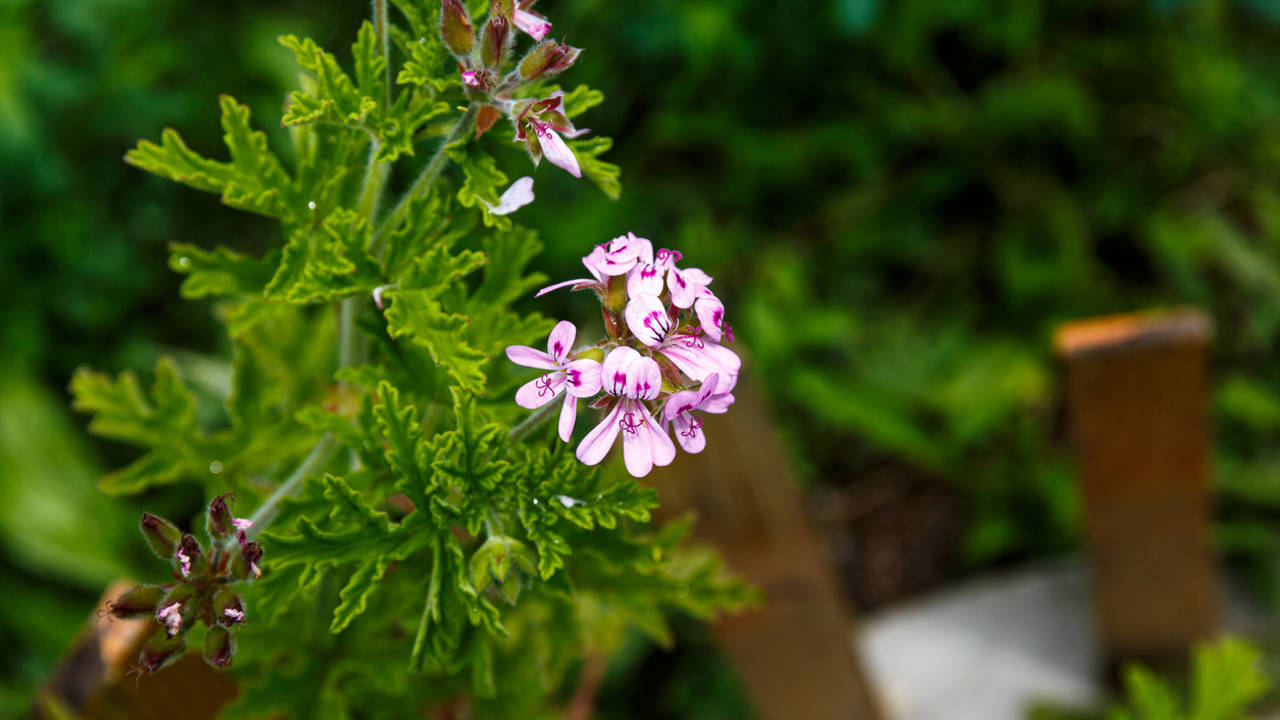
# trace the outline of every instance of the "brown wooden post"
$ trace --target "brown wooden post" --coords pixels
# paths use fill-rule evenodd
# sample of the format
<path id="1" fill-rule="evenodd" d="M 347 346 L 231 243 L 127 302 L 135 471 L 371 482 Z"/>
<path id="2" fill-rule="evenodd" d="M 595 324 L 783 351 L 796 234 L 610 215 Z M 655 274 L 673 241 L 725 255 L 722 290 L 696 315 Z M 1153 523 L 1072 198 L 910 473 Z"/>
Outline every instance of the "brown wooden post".
<path id="1" fill-rule="evenodd" d="M 801 497 L 757 390 L 744 377 L 735 390 L 737 402 L 727 415 L 701 415 L 708 440 L 704 451 L 696 455 L 681 454 L 669 468 L 656 468 L 650 479 L 659 490 L 664 517 L 695 509 L 699 536 L 722 551 L 731 567 L 764 590 L 766 606 L 720 622 L 715 630 L 762 720 L 873 720 L 879 716 L 854 651 L 854 626 L 837 586 L 832 565 L 810 526 Z"/>
<path id="2" fill-rule="evenodd" d="M 1083 492 L 1085 532 L 1092 568 L 1095 623 L 1107 669 L 1114 671 L 1120 662 L 1137 659 L 1165 665 L 1183 662 L 1190 645 L 1211 635 L 1218 626 L 1218 601 L 1210 535 L 1208 407 L 1209 376 L 1208 353 L 1212 332 L 1211 320 L 1199 310 L 1182 309 L 1099 318 L 1069 324 L 1059 329 L 1054 344 L 1065 361 L 1067 401 Z"/>

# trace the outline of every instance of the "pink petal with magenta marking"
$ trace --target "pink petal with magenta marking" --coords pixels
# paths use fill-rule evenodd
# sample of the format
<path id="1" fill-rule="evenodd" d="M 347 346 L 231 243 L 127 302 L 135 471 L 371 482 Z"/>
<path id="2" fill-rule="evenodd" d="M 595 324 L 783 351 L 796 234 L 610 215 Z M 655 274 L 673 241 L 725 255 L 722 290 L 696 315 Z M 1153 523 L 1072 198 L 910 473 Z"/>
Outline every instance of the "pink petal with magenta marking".
<path id="1" fill-rule="evenodd" d="M 522 385 L 516 392 L 515 400 L 518 405 L 527 409 L 535 409 L 541 407 L 555 398 L 565 385 L 564 372 L 557 371 L 542 375 Z"/>
<path id="2" fill-rule="evenodd" d="M 655 399 L 661 390 L 661 370 L 656 361 L 648 357 L 641 357 L 628 371 L 628 383 L 627 396 L 645 400 Z"/>
<path id="3" fill-rule="evenodd" d="M 671 292 L 672 302 L 675 306 L 682 309 L 690 307 L 696 298 L 696 285 L 690 281 L 680 269 L 673 267 L 668 271 L 667 284 Z"/>
<path id="4" fill-rule="evenodd" d="M 552 369 L 556 367 L 556 363 L 549 355 L 527 346 L 507 346 L 505 351 L 511 362 L 522 366 L 543 369 Z"/>
<path id="5" fill-rule="evenodd" d="M 563 364 L 571 351 L 576 335 L 576 327 L 571 321 L 559 321 L 548 336 L 548 355 L 558 364 Z"/>
<path id="6" fill-rule="evenodd" d="M 621 396 L 625 395 L 629 384 L 628 375 L 632 368 L 641 358 L 640 354 L 631 347 L 621 346 L 613 350 L 606 356 L 602 366 L 601 377 L 602 389 L 610 395 Z"/>
<path id="7" fill-rule="evenodd" d="M 567 392 L 575 396 L 585 398 L 595 396 L 601 390 L 602 370 L 602 364 L 592 359 L 580 359 L 572 362 L 567 367 L 566 373 L 568 381 L 567 386 Z"/>
<path id="8" fill-rule="evenodd" d="M 700 426 L 695 426 L 693 417 L 687 413 L 681 413 L 674 420 L 673 427 L 676 434 L 676 440 L 687 453 L 696 454 L 702 451 L 705 447 L 705 435 L 702 431 Z"/>
<path id="9" fill-rule="evenodd" d="M 627 290 L 629 296 L 634 297 L 641 294 L 646 294 L 656 296 L 661 294 L 664 283 L 664 278 L 661 270 L 656 264 L 637 264 L 628 275 Z"/>
<path id="10" fill-rule="evenodd" d="M 624 311 L 624 317 L 631 332 L 644 344 L 653 347 L 661 344 L 673 327 L 665 307 L 657 296 L 648 294 L 632 295 Z"/>
<path id="11" fill-rule="evenodd" d="M 601 422 L 585 437 L 576 450 L 576 457 L 586 465 L 596 465 L 605 457 L 615 441 L 620 429 L 618 422 L 623 402 L 619 400 Z"/>
<path id="12" fill-rule="evenodd" d="M 514 22 L 518 29 L 528 34 L 536 40 L 539 41 L 543 40 L 551 30 L 552 24 L 544 18 L 522 9 L 516 9 L 514 13 Z"/>
<path id="13" fill-rule="evenodd" d="M 720 342 L 722 335 L 722 326 L 724 315 L 724 305 L 713 295 L 706 295 L 698 298 L 694 305 L 694 311 L 704 332 L 715 342 Z"/>

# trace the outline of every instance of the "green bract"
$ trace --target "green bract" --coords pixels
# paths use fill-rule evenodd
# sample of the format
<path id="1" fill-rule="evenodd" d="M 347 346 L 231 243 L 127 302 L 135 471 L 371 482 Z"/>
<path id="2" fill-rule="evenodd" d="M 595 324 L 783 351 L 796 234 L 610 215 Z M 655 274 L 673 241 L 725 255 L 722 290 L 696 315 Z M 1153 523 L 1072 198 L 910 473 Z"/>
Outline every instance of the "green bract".
<path id="1" fill-rule="evenodd" d="M 751 601 L 748 587 L 724 575 L 715 555 L 681 549 L 688 525 L 648 526 L 657 495 L 628 478 L 615 481 L 581 464 L 541 430 L 510 440 L 524 413 L 508 400 L 518 381 L 498 358 L 504 346 L 531 343 L 549 331 L 550 321 L 512 306 L 546 278 L 526 268 L 541 246 L 534 233 L 489 210 L 509 183 L 495 155 L 528 161 L 504 130 L 475 140 L 476 107 L 468 106 L 453 58 L 442 45 L 435 2 L 400 0 L 407 30 L 377 25 L 387 12 L 380 1 L 353 46 L 354 75 L 309 39 L 283 37 L 304 73 L 282 116 L 293 147 L 286 163 L 251 126 L 248 108 L 225 96 L 220 103 L 229 160 L 211 160 L 191 151 L 173 129 L 127 153 L 129 164 L 222 197 L 222 203 L 279 220 L 280 245 L 257 254 L 173 243 L 169 267 L 184 275 L 183 297 L 214 300 L 233 347 L 229 383 L 198 383 L 186 363 L 162 357 L 149 388 L 130 372 L 114 378 L 82 368 L 71 382 L 77 408 L 93 413 L 93 431 L 146 449 L 139 461 L 102 479 L 104 491 L 125 494 L 175 482 L 199 482 L 208 497 L 234 491 L 238 513 L 251 513 L 263 550 L 263 576 L 242 593 L 255 621 L 212 637 L 203 648 L 218 664 L 233 655 L 243 689 L 230 717 L 261 717 L 277 711 L 299 718 L 377 718 L 422 717 L 427 706 L 466 699 L 477 717 L 539 717 L 577 657 L 611 647 L 630 623 L 666 643 L 665 606 L 704 616 Z M 611 197 L 619 193 L 617 167 L 599 160 L 608 138 L 572 142 L 584 173 Z M 565 95 L 564 112 L 574 116 L 601 102 L 601 94 L 581 86 Z M 558 87 L 543 84 L 520 90 L 544 98 Z M 212 390 L 223 398 L 215 411 L 198 401 Z M 406 188 L 384 202 L 391 186 Z"/>

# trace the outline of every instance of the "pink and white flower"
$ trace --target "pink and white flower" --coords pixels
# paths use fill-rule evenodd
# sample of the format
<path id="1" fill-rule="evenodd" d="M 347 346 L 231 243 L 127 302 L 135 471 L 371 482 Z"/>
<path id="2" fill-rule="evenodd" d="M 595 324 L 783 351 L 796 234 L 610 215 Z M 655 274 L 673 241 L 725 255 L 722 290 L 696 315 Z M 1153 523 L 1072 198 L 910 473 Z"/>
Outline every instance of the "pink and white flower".
<path id="1" fill-rule="evenodd" d="M 624 311 L 625 320 L 632 334 L 642 343 L 671 360 L 680 371 L 696 382 L 704 382 L 711 373 L 718 373 L 721 392 L 728 392 L 735 386 L 742 360 L 731 350 L 710 340 L 704 340 L 701 334 L 711 335 L 705 328 L 693 328 L 682 331 L 676 327 L 674 316 L 656 295 L 642 293 L 631 297 Z"/>
<path id="2" fill-rule="evenodd" d="M 606 416 L 583 440 L 575 453 L 583 464 L 594 465 L 602 461 L 614 444 L 618 434 L 622 430 L 624 462 L 629 473 L 635 477 L 645 477 L 655 465 L 666 466 L 675 458 L 675 445 L 651 415 L 644 401 L 656 399 L 661 389 L 661 371 L 654 359 L 641 356 L 634 348 L 617 347 L 605 357 L 602 370 L 602 387 L 607 394 L 615 398 Z"/>
<path id="3" fill-rule="evenodd" d="M 650 241 L 628 232 L 625 236 L 616 237 L 609 241 L 595 246 L 590 254 L 583 258 L 583 264 L 591 274 L 592 278 L 581 278 L 558 283 L 542 288 L 534 297 L 538 297 L 553 290 L 568 286 L 583 287 L 599 287 L 603 292 L 603 287 L 609 277 L 627 274 L 636 266 L 646 248 L 652 257 L 652 246 Z"/>
<path id="4" fill-rule="evenodd" d="M 182 619 L 181 615 L 182 605 L 180 602 L 174 602 L 161 609 L 157 614 L 157 619 L 164 623 L 167 635 L 171 637 L 178 634 L 182 626 Z"/>
<path id="5" fill-rule="evenodd" d="M 650 244 L 642 247 L 637 263 L 628 273 L 628 295 L 633 298 L 641 294 L 660 296 L 665 286 L 670 292 L 672 304 L 677 308 L 686 309 L 692 307 L 702 326 L 703 332 L 715 342 L 720 342 L 725 328 L 723 303 L 707 288 L 714 278 L 697 268 L 680 269 L 676 265 L 682 258 L 682 253 L 664 248 L 654 253 Z"/>
<path id="6" fill-rule="evenodd" d="M 700 453 L 705 446 L 705 436 L 701 429 L 701 419 L 692 412 L 701 411 L 722 414 L 734 403 L 735 397 L 719 388 L 719 375 L 713 372 L 705 379 L 697 390 L 688 390 L 675 393 L 668 398 L 663 410 L 663 418 L 664 428 L 674 423 L 676 434 L 676 440 L 687 453 Z"/>
<path id="7" fill-rule="evenodd" d="M 524 0 L 516 6 L 514 14 L 514 22 L 518 28 L 538 41 L 543 40 L 550 32 L 552 25 L 546 18 L 539 14 L 532 12 L 527 9 L 533 4 L 533 0 Z"/>
<path id="8" fill-rule="evenodd" d="M 533 177 L 525 176 L 514 181 L 500 197 L 497 205 L 491 205 L 481 199 L 492 215 L 504 215 L 509 214 L 520 208 L 533 202 L 535 198 L 533 191 Z"/>
<path id="9" fill-rule="evenodd" d="M 601 388 L 601 363 L 590 359 L 572 359 L 571 349 L 576 336 L 576 325 L 567 321 L 560 321 L 550 333 L 546 354 L 528 346 L 508 346 L 505 351 L 509 359 L 516 364 L 550 371 L 530 381 L 517 390 L 515 398 L 518 405 L 528 409 L 536 409 L 553 400 L 561 391 L 565 391 L 565 399 L 559 419 L 559 435 L 566 443 L 570 440 L 576 419 L 577 399 L 594 396 Z"/>

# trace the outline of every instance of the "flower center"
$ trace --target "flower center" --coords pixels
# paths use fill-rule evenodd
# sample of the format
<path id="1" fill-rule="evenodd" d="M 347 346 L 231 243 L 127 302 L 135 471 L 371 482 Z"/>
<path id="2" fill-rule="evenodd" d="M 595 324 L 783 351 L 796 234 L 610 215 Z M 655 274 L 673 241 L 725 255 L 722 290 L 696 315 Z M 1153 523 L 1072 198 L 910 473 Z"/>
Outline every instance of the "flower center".
<path id="1" fill-rule="evenodd" d="M 622 430 L 633 435 L 637 434 L 638 428 L 644 425 L 644 419 L 637 420 L 633 413 L 627 412 L 619 421 L 619 425 Z"/>
<path id="2" fill-rule="evenodd" d="M 691 439 L 697 436 L 697 432 L 700 428 L 702 423 L 700 417 L 691 415 L 693 413 L 687 413 L 689 420 L 689 426 L 687 430 L 680 431 L 680 435 Z"/>
<path id="3" fill-rule="evenodd" d="M 542 397 L 549 393 L 555 393 L 551 386 L 553 377 L 550 373 L 542 376 L 535 382 L 535 386 L 538 390 L 539 397 Z"/>

